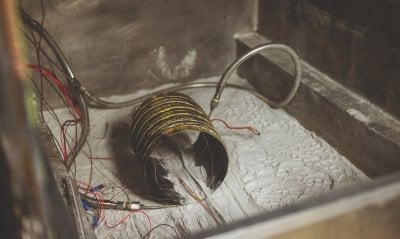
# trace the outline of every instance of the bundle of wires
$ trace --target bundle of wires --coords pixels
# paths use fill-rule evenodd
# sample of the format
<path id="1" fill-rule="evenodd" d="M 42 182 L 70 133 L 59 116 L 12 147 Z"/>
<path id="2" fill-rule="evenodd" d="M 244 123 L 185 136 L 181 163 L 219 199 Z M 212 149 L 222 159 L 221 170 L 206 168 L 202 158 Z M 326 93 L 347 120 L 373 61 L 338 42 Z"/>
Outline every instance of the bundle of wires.
<path id="1" fill-rule="evenodd" d="M 72 96 L 69 90 L 61 81 L 61 80 L 56 77 L 54 73 L 47 69 L 43 67 L 37 65 L 29 64 L 28 67 L 36 71 L 53 85 L 55 86 L 57 90 L 61 93 L 67 105 L 71 110 L 74 120 L 68 120 L 63 123 L 61 127 L 61 152 L 63 156 L 63 160 L 67 167 L 69 165 L 66 141 L 66 133 L 68 126 L 75 125 L 82 122 L 82 112 L 81 108 L 72 98 Z M 77 152 L 73 153 L 76 155 Z"/>
<path id="2" fill-rule="evenodd" d="M 251 93 L 273 107 L 279 108 L 284 106 L 290 102 L 294 96 L 300 84 L 301 75 L 300 60 L 291 48 L 280 44 L 263 44 L 252 49 L 244 55 L 238 58 L 226 69 L 218 83 L 213 82 L 191 83 L 183 84 L 159 91 L 152 94 L 130 100 L 123 102 L 109 102 L 97 97 L 83 86 L 75 76 L 69 64 L 60 48 L 55 41 L 42 25 L 33 19 L 20 7 L 20 11 L 23 22 L 29 31 L 34 32 L 40 36 L 40 39 L 37 48 L 37 54 L 43 54 L 57 69 L 61 70 L 65 77 L 66 84 L 52 72 L 40 65 L 39 56 L 37 65 L 32 64 L 28 67 L 36 71 L 50 83 L 60 94 L 73 115 L 74 119 L 67 121 L 62 124 L 62 139 L 65 138 L 67 128 L 72 125 L 80 124 L 81 128 L 79 136 L 75 143 L 68 152 L 65 140 L 60 147 L 63 157 L 63 161 L 68 172 L 74 164 L 75 159 L 85 143 L 89 133 L 89 119 L 88 106 L 92 107 L 105 109 L 126 107 L 136 105 L 153 95 L 157 95 L 161 93 L 197 88 L 216 88 L 216 92 L 210 103 L 210 114 L 218 105 L 223 90 L 225 86 L 247 91 Z M 226 83 L 231 74 L 245 61 L 252 56 L 264 50 L 275 49 L 282 50 L 289 54 L 295 65 L 295 80 L 288 96 L 281 101 L 277 102 L 267 99 L 262 95 L 250 88 Z M 108 207 L 114 209 L 125 209 L 120 206 L 121 202 L 106 201 L 98 196 L 90 197 L 85 193 L 81 193 L 82 200 L 99 209 L 97 224 L 105 204 L 115 205 Z M 51 49 L 57 60 L 59 67 L 54 62 L 40 46 L 41 39 L 43 39 Z M 153 206 L 140 206 L 144 209 L 155 209 L 161 207 Z M 252 130 L 253 134 L 258 132 Z M 25 34 L 29 40 L 29 35 Z M 32 41 L 35 45 L 37 41 Z"/>

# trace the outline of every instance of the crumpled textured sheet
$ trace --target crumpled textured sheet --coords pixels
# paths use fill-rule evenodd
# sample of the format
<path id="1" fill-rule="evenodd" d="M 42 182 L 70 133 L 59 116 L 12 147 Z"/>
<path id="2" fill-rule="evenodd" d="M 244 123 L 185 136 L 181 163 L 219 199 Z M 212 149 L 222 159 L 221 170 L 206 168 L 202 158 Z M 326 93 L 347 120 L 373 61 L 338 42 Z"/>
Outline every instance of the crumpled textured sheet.
<path id="1" fill-rule="evenodd" d="M 213 123 L 226 144 L 229 155 L 229 167 L 227 175 L 223 183 L 213 194 L 209 195 L 208 201 L 223 218 L 226 223 L 250 217 L 257 214 L 284 207 L 302 200 L 314 197 L 364 181 L 369 180 L 365 175 L 318 136 L 302 127 L 297 121 L 282 110 L 272 109 L 263 102 L 248 92 L 227 88 L 223 93 L 220 105 L 211 118 L 221 118 L 233 126 L 251 126 L 262 132 L 259 137 L 247 131 L 230 130 L 218 122 Z M 93 157 L 104 158 L 110 157 L 110 159 L 93 159 L 93 169 L 92 186 L 103 184 L 107 186 L 104 190 L 105 198 L 109 198 L 119 190 L 113 187 L 129 187 L 126 191 L 115 197 L 116 200 L 140 200 L 146 205 L 155 203 L 135 195 L 135 182 L 130 183 L 130 176 L 134 182 L 140 175 L 134 169 L 134 158 L 116 158 L 109 144 L 113 139 L 110 130 L 110 125 L 124 125 L 128 127 L 125 133 L 129 131 L 130 118 L 134 108 L 125 108 L 120 110 L 90 110 L 91 129 L 88 141 L 91 147 Z M 162 223 L 170 224 L 182 236 L 217 226 L 199 203 L 190 203 L 186 205 L 172 208 L 146 211 L 151 219 L 153 227 Z M 150 228 L 143 213 L 133 213 L 126 222 L 114 228 L 108 228 L 106 224 L 113 225 L 129 212 L 105 210 L 103 219 L 94 231 L 99 238 L 142 238 Z M 78 181 L 88 182 L 91 164 L 87 157 L 89 147 L 85 146 L 84 151 L 78 157 L 76 163 L 76 177 Z M 194 98 L 208 113 L 208 105 L 213 93 L 213 89 L 197 89 L 183 92 Z M 151 233 L 151 238 L 175 238 L 175 233 L 169 228 L 164 226 L 158 228 Z M 146 94 L 148 91 L 140 91 L 132 95 L 111 97 L 107 100 L 120 101 Z M 59 115 L 67 115 L 66 109 L 60 109 L 55 111 Z M 57 132 L 57 125 L 53 121 L 49 126 Z M 218 78 L 210 78 L 206 81 L 216 81 Z M 88 216 L 88 223 L 91 223 L 92 216 Z M 241 78 L 236 81 L 245 82 Z"/>

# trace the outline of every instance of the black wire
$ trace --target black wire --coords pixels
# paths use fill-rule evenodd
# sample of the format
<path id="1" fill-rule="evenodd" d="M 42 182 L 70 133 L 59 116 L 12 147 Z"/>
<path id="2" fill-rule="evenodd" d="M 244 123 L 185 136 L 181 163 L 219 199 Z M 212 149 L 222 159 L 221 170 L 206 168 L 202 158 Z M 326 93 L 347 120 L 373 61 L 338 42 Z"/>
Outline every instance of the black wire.
<path id="1" fill-rule="evenodd" d="M 106 109 L 115 109 L 134 105 L 141 101 L 141 98 L 135 99 L 130 100 L 122 102 L 109 102 L 101 99 L 97 97 L 91 92 L 86 89 L 75 77 L 73 72 L 68 62 L 63 53 L 58 45 L 55 41 L 43 26 L 42 26 L 21 8 L 20 7 L 21 16 L 24 24 L 29 28 L 33 30 L 39 34 L 45 41 L 52 50 L 54 54 L 58 60 L 61 66 L 67 77 L 68 82 L 73 97 L 77 102 L 79 97 L 78 96 L 79 94 L 83 96 L 83 100 L 86 100 L 88 105 L 92 107 Z"/>
<path id="2" fill-rule="evenodd" d="M 64 71 L 67 76 L 69 83 L 71 83 L 70 81 L 75 77 L 65 57 L 59 47 L 51 36 L 44 27 L 39 24 L 38 22 L 31 18 L 31 16 L 25 12 L 21 7 L 20 9 L 21 17 L 24 24 L 29 28 L 33 30 L 39 34 L 45 41 L 52 50 L 59 62 Z"/>
<path id="3" fill-rule="evenodd" d="M 32 42 L 35 48 L 37 65 L 41 65 L 40 53 L 41 43 L 42 38 L 43 37 L 39 36 L 39 41 L 37 41 L 33 33 L 31 31 L 32 39 L 33 39 Z M 40 24 L 42 28 L 43 26 L 43 25 L 45 17 L 45 13 L 44 9 L 43 0 L 40 0 L 41 14 L 41 19 Z M 44 75 L 40 74 L 40 90 L 39 90 L 42 94 L 43 90 L 43 76 Z M 43 110 L 43 101 L 40 101 L 40 112 L 43 119 L 44 119 Z"/>
<path id="4" fill-rule="evenodd" d="M 75 145 L 67 156 L 66 168 L 69 171 L 72 165 L 75 161 L 77 155 L 83 147 L 86 141 L 89 131 L 89 116 L 87 106 L 83 96 L 79 96 L 77 102 L 78 100 L 78 105 L 81 110 L 83 114 L 82 114 L 80 119 L 82 130 L 81 128 L 81 133 L 78 140 L 76 145 Z M 43 53 L 46 58 L 49 62 L 54 63 L 49 57 L 42 49 L 41 46 L 35 46 L 38 54 Z M 53 82 L 44 77 L 53 88 L 60 97 L 63 100 L 64 104 L 68 105 L 65 100 L 60 94 Z M 25 35 L 29 41 L 30 40 L 34 45 L 36 45 L 36 41 L 32 40 L 26 33 Z M 77 92 L 79 89 L 70 89 L 72 95 L 73 91 Z M 37 31 L 41 37 L 43 36 Z M 40 28 L 44 28 L 40 25 L 39 26 Z M 57 57 L 56 51 L 54 52 L 56 56 Z M 62 64 L 61 60 L 59 59 L 61 64 Z M 64 73 L 67 74 L 67 72 Z"/>
<path id="5" fill-rule="evenodd" d="M 63 95 L 54 83 L 46 77 L 43 77 L 50 85 L 56 93 L 58 97 L 62 100 L 63 104 L 67 107 L 71 114 L 73 114 L 72 109 L 69 108 L 67 103 Z M 54 111 L 54 110 L 46 100 L 44 97 L 43 92 L 41 92 L 39 88 L 34 81 L 32 77 L 28 75 L 28 76 L 36 89 L 37 94 L 39 95 L 41 100 L 45 102 L 50 109 Z M 58 118 L 58 122 L 60 126 L 62 125 L 59 119 Z M 43 113 L 42 115 L 43 120 L 44 118 Z M 40 72 L 39 74 L 41 75 Z M 44 112 L 40 112 L 42 113 Z"/>
<path id="6" fill-rule="evenodd" d="M 141 239 L 145 239 L 149 237 L 150 233 L 154 231 L 156 229 L 162 226 L 165 226 L 171 228 L 174 232 L 177 238 L 179 238 L 179 234 L 178 233 L 174 227 L 168 224 L 162 223 L 164 224 L 160 224 L 156 226 L 146 233 L 144 237 Z"/>
<path id="7" fill-rule="evenodd" d="M 21 8 L 20 9 L 21 16 L 25 25 L 31 29 L 37 32 L 45 41 L 49 45 L 64 71 L 66 75 L 72 97 L 74 101 L 78 104 L 82 112 L 81 118 L 80 120 L 82 129 L 77 143 L 67 156 L 67 162 L 66 167 L 68 172 L 69 171 L 74 162 L 77 155 L 80 151 L 84 145 L 87 139 L 89 132 L 89 117 L 87 105 L 85 99 L 83 95 L 79 93 L 80 89 L 80 83 L 76 80 L 72 71 L 65 57 L 60 49 L 54 40 L 46 30 L 46 29 L 33 19 Z"/>
<path id="8" fill-rule="evenodd" d="M 49 109 L 50 113 L 59 125 L 61 128 L 61 122 L 59 118 L 52 107 L 51 106 L 45 98 L 43 97 L 42 96 L 38 87 L 30 75 L 28 75 L 28 79 L 29 77 L 34 87 L 34 92 L 35 90 L 36 94 L 40 96 L 41 98 L 40 100 L 44 102 L 48 109 Z M 56 144 L 61 151 L 61 147 L 60 144 L 57 139 L 53 132 L 51 132 L 51 136 Z M 41 117 L 43 117 L 39 120 L 43 121 L 45 120 L 43 116 L 43 114 L 41 114 Z"/>
<path id="9" fill-rule="evenodd" d="M 66 166 L 69 171 L 70 166 L 68 164 L 69 161 L 71 166 L 75 159 L 78 150 L 82 148 L 86 141 L 86 138 L 79 137 L 78 142 L 67 156 L 67 162 Z M 88 122 L 89 124 L 88 114 L 87 110 L 82 110 L 84 115 L 85 114 L 87 115 L 83 117 L 81 117 L 82 129 L 82 133 L 85 129 L 83 128 L 85 127 L 89 128 Z M 54 111 L 50 105 L 45 99 L 42 94 L 41 92 L 40 95 L 40 100 L 46 102 L 44 103 L 49 107 L 50 111 L 55 117 L 57 122 L 60 126 L 61 127 L 62 125 L 59 118 L 56 115 Z M 51 81 L 46 77 L 43 78 L 50 84 L 57 94 L 62 100 L 64 104 L 68 105 L 62 95 L 52 81 Z M 39 89 L 36 84 L 30 76 L 29 76 L 37 92 Z M 57 140 L 53 133 L 52 133 L 53 138 L 61 149 L 60 145 Z M 86 105 L 85 107 L 79 107 L 82 109 L 87 109 Z M 42 118 L 44 121 L 44 117 L 42 113 Z M 71 161 L 70 163 L 72 157 L 73 158 L 72 163 Z M 83 118 L 83 123 L 82 121 Z"/>
<path id="10" fill-rule="evenodd" d="M 79 106 L 82 111 L 82 114 L 80 119 L 81 123 L 81 132 L 78 141 L 74 147 L 70 152 L 67 157 L 67 171 L 69 171 L 71 167 L 74 163 L 77 155 L 83 147 L 87 139 L 89 132 L 89 115 L 87 106 L 85 101 L 82 95 L 80 95 L 79 98 Z"/>
<path id="11" fill-rule="evenodd" d="M 94 163 L 92 157 L 93 159 L 93 155 L 91 146 L 87 140 L 86 142 L 89 153 L 87 154 L 83 149 L 82 151 L 89 160 L 90 164 L 90 168 L 88 184 L 87 190 L 89 190 L 90 184 L 92 183 L 93 175 L 93 169 Z M 75 166 L 75 177 L 76 175 L 76 163 Z"/>
<path id="12" fill-rule="evenodd" d="M 79 105 L 83 113 L 84 113 L 81 118 L 82 122 L 82 130 L 77 144 L 67 157 L 67 168 L 68 172 L 74 162 L 76 156 L 83 146 L 89 134 L 89 118 L 87 105 L 98 108 L 120 108 L 137 104 L 141 102 L 145 98 L 149 97 L 148 95 L 123 102 L 117 102 L 117 103 L 105 101 L 95 96 L 89 91 L 85 89 L 75 77 L 70 66 L 63 53 L 55 41 L 47 31 L 46 29 L 33 19 L 20 7 L 21 16 L 23 21 L 26 26 L 40 35 L 52 50 L 60 64 L 67 78 L 68 83 L 73 100 Z M 168 91 L 172 91 L 179 90 L 197 88 L 215 87 L 216 83 L 193 83 L 191 84 L 186 84 L 168 88 Z M 263 96 L 251 89 L 235 85 L 229 85 L 225 85 L 249 91 L 266 102 L 272 103 Z M 166 91 L 165 88 L 162 92 Z"/>
<path id="13" fill-rule="evenodd" d="M 61 68 L 46 52 L 46 51 L 41 48 L 40 49 L 40 53 L 44 56 L 47 61 L 47 62 L 50 66 L 52 72 L 55 73 L 56 73 L 55 69 L 53 68 L 56 68 L 56 70 L 61 72 L 64 74 L 65 74 Z M 30 37 L 28 33 L 21 29 L 21 30 L 24 35 L 33 45 L 34 47 L 36 44 L 36 42 Z M 30 34 L 33 35 L 33 33 L 31 29 L 29 28 L 27 28 L 27 32 L 28 30 Z"/>

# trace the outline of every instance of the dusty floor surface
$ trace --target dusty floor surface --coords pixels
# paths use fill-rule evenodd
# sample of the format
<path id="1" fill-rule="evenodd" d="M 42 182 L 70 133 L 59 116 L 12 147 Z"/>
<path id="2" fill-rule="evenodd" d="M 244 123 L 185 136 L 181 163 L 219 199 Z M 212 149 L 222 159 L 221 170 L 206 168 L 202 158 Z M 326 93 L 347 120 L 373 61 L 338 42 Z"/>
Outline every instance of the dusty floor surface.
<path id="1" fill-rule="evenodd" d="M 209 195 L 206 201 L 211 209 L 211 213 L 198 203 L 189 200 L 186 205 L 164 209 L 146 211 L 151 220 L 152 227 L 165 223 L 173 226 L 181 237 L 188 234 L 227 223 L 286 206 L 305 199 L 318 196 L 368 179 L 365 175 L 324 141 L 301 126 L 297 121 L 282 110 L 272 109 L 256 97 L 244 91 L 227 88 L 223 93 L 220 106 L 212 117 L 222 119 L 234 126 L 250 125 L 260 131 L 261 135 L 257 136 L 248 131 L 229 130 L 222 123 L 214 122 L 215 127 L 225 142 L 229 155 L 229 166 L 227 175 L 221 186 L 213 193 Z M 91 167 L 94 173 L 89 184 L 93 186 L 103 184 L 107 187 L 101 190 L 105 199 L 113 197 L 117 200 L 136 200 L 148 205 L 156 205 L 153 201 L 149 200 L 144 191 L 140 168 L 129 145 L 129 130 L 132 107 L 119 110 L 90 110 L 91 129 L 88 143 L 92 152 L 92 165 L 89 159 L 89 147 L 86 145 L 76 161 L 76 180 L 88 184 Z M 109 228 L 127 215 L 128 212 L 105 210 L 99 225 L 94 229 L 98 238 L 142 238 L 149 229 L 148 221 L 143 213 L 134 213 L 123 223 L 113 228 Z M 208 104 L 213 92 L 210 88 L 183 91 L 196 100 L 208 113 Z M 174 231 L 166 226 L 162 226 L 151 232 L 151 238 L 176 238 Z M 146 94 L 145 90 L 131 95 L 121 97 L 115 96 L 108 99 L 114 101 L 119 101 Z M 52 122 L 50 126 L 54 132 L 59 132 L 56 123 Z M 55 111 L 59 115 L 67 115 L 65 108 Z M 88 222 L 92 222 L 92 216 L 88 215 Z M 210 78 L 205 81 L 215 81 L 217 78 Z M 121 194 L 121 188 L 125 189 Z"/>

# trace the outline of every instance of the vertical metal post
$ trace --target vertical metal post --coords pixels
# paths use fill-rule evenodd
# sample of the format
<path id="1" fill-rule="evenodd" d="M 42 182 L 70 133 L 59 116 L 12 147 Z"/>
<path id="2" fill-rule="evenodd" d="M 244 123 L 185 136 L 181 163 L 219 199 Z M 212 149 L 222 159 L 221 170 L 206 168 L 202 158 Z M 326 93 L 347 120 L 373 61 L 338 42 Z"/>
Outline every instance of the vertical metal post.
<path id="1" fill-rule="evenodd" d="M 23 48 L 24 44 L 19 37 L 18 25 L 19 21 L 14 1 L 8 0 L 0 0 L 0 163 L 1 171 L 0 186 L 1 190 L 0 201 L 2 210 L 0 223 L 1 235 L 6 238 L 77 238 L 78 234 L 72 217 L 68 214 L 64 203 L 58 190 L 47 160 L 43 152 L 32 122 L 28 117 L 25 106 L 23 85 L 24 65 Z"/>

